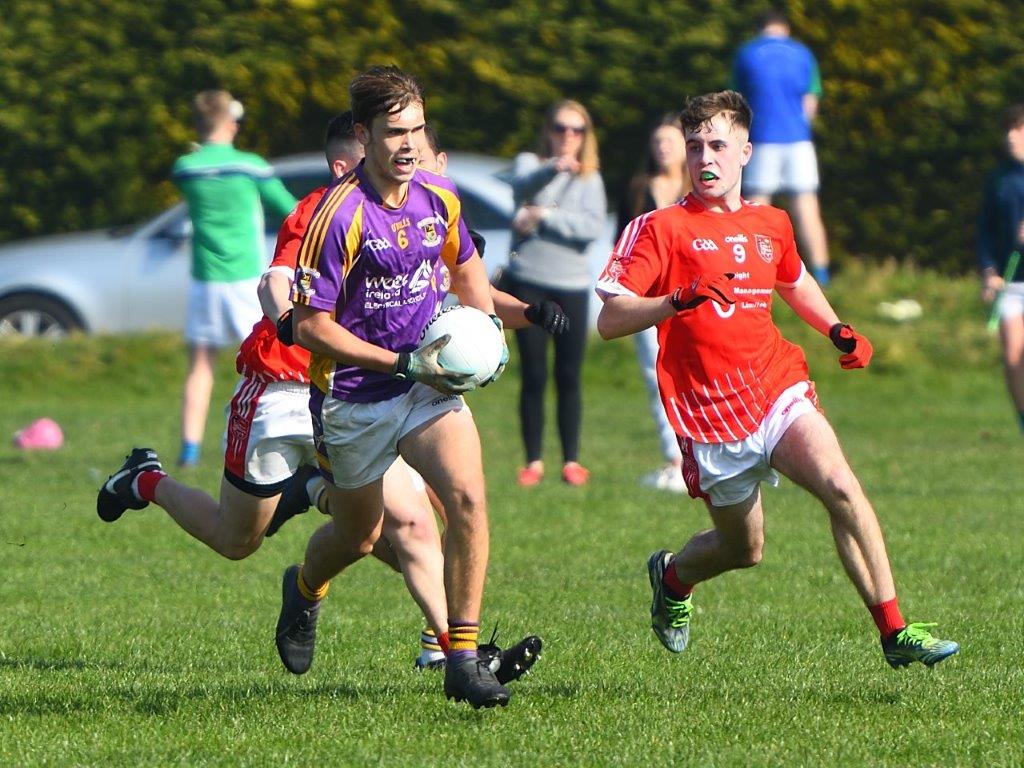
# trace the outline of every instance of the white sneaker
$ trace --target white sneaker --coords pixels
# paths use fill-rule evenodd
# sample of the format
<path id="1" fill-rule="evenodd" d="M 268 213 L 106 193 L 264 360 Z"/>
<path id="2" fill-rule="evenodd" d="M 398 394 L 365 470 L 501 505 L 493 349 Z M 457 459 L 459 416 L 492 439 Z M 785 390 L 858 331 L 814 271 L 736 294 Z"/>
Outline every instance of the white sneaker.
<path id="1" fill-rule="evenodd" d="M 650 487 L 661 490 L 677 493 L 685 493 L 687 490 L 685 482 L 680 469 L 673 465 L 669 464 L 660 469 L 644 475 L 640 480 L 641 484 Z"/>
<path id="2" fill-rule="evenodd" d="M 421 648 L 421 652 L 415 661 L 415 669 L 420 670 L 432 669 L 430 670 L 440 669 L 445 666 L 446 656 L 441 650 L 435 651 Z"/>

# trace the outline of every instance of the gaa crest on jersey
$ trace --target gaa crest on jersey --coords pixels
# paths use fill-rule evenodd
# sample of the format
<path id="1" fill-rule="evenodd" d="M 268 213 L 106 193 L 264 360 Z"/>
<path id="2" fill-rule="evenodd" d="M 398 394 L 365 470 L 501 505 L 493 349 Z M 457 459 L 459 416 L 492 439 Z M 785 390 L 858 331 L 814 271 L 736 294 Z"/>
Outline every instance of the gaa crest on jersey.
<path id="1" fill-rule="evenodd" d="M 774 258 L 774 244 L 770 237 L 755 233 L 754 237 L 757 253 L 766 263 L 771 264 Z"/>
<path id="2" fill-rule="evenodd" d="M 297 276 L 294 284 L 299 296 L 305 299 L 311 298 L 317 292 L 312 287 L 312 280 L 321 276 L 318 270 L 306 267 L 300 265 L 297 269 Z"/>
<path id="3" fill-rule="evenodd" d="M 434 247 L 441 244 L 441 239 L 438 233 L 438 218 L 436 215 L 422 219 L 417 222 L 417 227 L 421 232 L 423 246 Z"/>

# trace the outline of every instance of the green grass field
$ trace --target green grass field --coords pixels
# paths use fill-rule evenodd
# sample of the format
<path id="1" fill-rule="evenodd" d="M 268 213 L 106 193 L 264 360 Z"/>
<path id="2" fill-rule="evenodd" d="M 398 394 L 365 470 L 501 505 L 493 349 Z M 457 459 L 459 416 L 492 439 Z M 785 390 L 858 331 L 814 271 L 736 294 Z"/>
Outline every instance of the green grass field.
<path id="1" fill-rule="evenodd" d="M 707 520 L 697 503 L 639 487 L 636 478 L 660 462 L 630 341 L 592 343 L 586 371 L 584 462 L 594 471 L 591 485 L 577 490 L 549 481 L 534 490 L 518 489 L 513 474 L 521 459 L 515 411 L 516 372 L 470 399 L 484 440 L 492 523 L 492 554 L 484 617 L 485 631 L 498 621 L 506 642 L 532 632 L 545 638 L 545 654 L 505 710 L 478 712 L 443 700 L 440 675 L 412 671 L 420 618 L 400 579 L 373 561 L 362 562 L 336 581 L 321 616 L 316 662 L 308 675 L 294 678 L 281 668 L 273 643 L 281 570 L 301 557 L 306 537 L 321 520 L 312 514 L 294 521 L 246 562 L 224 561 L 185 535 L 156 506 L 105 525 L 94 514 L 96 488 L 133 444 L 150 444 L 173 460 L 184 359 L 180 342 L 171 336 L 0 346 L 0 437 L 45 414 L 64 425 L 67 445 L 54 455 L 24 455 L 0 445 L 0 765 L 378 765 L 437 766 L 698 765 L 703 766 L 1024 765 L 1024 622 L 1022 441 L 1003 390 L 995 339 L 987 335 L 973 282 L 884 268 L 845 273 L 832 291 L 837 308 L 876 343 L 876 362 L 869 371 L 842 372 L 828 343 L 798 326 L 784 305 L 776 311 L 789 337 L 805 345 L 822 401 L 884 524 L 905 615 L 939 623 L 938 634 L 961 641 L 962 653 L 933 669 L 890 670 L 884 662 L 872 622 L 839 568 L 823 511 L 789 483 L 766 491 L 767 541 L 763 565 L 719 578 L 699 589 L 691 647 L 677 658 L 664 651 L 649 630 L 646 555 L 655 548 L 678 546 Z M 226 358 L 217 386 L 202 466 L 179 477 L 212 490 L 219 484 L 220 408 L 235 381 Z M 877 300 L 918 297 L 926 316 L 913 325 L 892 326 L 872 317 Z M 547 444 L 551 461 L 559 455 L 552 430 Z"/>

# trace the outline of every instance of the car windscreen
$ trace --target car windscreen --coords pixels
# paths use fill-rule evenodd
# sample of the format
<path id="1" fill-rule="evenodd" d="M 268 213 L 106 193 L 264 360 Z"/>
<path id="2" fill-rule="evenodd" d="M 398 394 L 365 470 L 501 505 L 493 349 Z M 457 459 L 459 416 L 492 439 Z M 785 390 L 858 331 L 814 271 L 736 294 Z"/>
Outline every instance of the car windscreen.
<path id="1" fill-rule="evenodd" d="M 459 186 L 459 195 L 462 205 L 463 215 L 468 226 L 476 230 L 499 229 L 506 229 L 510 227 L 510 220 L 501 210 L 472 190 Z"/>
<path id="2" fill-rule="evenodd" d="M 330 175 L 325 163 L 324 172 L 313 174 L 295 174 L 289 175 L 282 173 L 281 179 L 287 189 L 299 201 L 313 190 L 330 182 Z M 265 210 L 265 224 L 267 233 L 275 237 L 283 222 L 283 217 L 272 214 Z"/>

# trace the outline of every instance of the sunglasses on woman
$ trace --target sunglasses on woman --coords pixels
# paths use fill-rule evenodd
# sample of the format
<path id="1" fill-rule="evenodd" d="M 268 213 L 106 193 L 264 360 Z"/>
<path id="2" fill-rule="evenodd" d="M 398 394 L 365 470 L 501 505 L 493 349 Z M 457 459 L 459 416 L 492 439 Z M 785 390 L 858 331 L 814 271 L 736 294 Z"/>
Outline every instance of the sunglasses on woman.
<path id="1" fill-rule="evenodd" d="M 579 136 L 584 134 L 586 130 L 585 126 L 572 126 L 561 123 L 554 123 L 551 127 L 552 131 L 560 135 L 563 135 L 569 133 Z"/>

